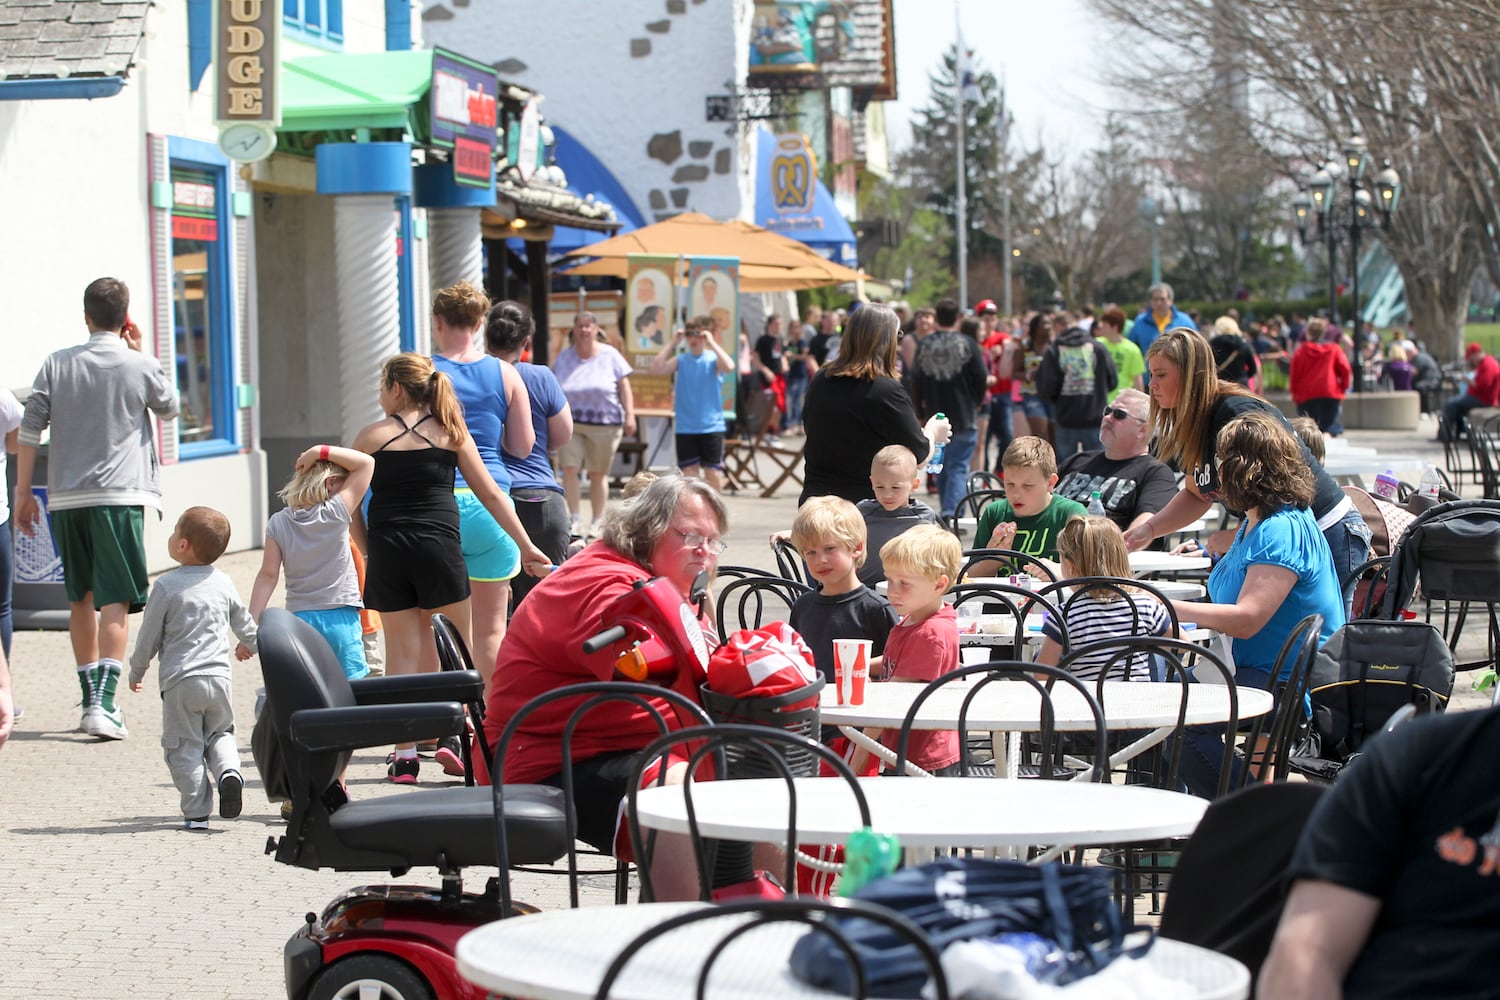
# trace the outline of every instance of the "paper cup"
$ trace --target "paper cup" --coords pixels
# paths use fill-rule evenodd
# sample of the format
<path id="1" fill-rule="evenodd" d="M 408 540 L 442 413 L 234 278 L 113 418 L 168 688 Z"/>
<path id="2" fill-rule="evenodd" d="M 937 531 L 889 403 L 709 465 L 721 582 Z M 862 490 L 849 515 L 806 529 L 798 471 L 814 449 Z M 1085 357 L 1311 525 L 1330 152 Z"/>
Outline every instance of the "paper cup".
<path id="1" fill-rule="evenodd" d="M 834 639 L 835 683 L 837 694 L 837 704 L 863 705 L 873 641 L 866 639 Z"/>

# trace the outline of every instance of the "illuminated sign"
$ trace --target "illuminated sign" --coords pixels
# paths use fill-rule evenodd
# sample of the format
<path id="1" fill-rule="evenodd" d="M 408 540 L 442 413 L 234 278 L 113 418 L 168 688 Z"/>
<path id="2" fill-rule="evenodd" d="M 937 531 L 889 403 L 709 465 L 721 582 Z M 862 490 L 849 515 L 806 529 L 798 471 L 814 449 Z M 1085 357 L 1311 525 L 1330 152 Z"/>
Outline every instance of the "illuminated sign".
<path id="1" fill-rule="evenodd" d="M 493 69 L 481 63 L 442 49 L 434 49 L 430 98 L 430 138 L 433 146 L 452 150 L 451 160 L 456 182 L 473 186 L 487 187 L 491 182 L 493 152 L 496 142 L 499 79 Z"/>

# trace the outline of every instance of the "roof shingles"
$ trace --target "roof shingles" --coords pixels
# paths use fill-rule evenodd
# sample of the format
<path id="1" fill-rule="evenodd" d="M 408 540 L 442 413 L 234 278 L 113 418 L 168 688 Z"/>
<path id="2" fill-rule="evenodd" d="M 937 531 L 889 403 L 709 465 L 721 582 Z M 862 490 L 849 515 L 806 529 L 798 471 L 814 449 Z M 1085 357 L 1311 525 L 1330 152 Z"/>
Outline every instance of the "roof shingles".
<path id="1" fill-rule="evenodd" d="M 145 20 L 151 5 L 147 0 L 91 0 L 82 3 L 71 0 L 0 0 L 0 80 L 61 77 L 126 75 L 145 28 Z"/>

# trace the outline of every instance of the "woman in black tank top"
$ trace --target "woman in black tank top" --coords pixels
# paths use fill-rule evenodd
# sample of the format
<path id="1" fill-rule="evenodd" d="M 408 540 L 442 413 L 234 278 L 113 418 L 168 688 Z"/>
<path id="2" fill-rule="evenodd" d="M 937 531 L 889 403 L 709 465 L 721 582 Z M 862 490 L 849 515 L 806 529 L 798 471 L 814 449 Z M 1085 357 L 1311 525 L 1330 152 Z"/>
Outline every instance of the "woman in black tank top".
<path id="1" fill-rule="evenodd" d="M 465 427 L 462 411 L 447 377 L 422 355 L 407 352 L 386 362 L 381 380 L 380 403 L 388 417 L 359 431 L 353 446 L 375 457 L 367 536 L 368 560 L 364 598 L 366 606 L 383 614 L 389 674 L 437 671 L 436 647 L 431 638 L 431 615 L 438 611 L 451 619 L 468 642 L 471 626 L 468 576 L 460 543 L 458 510 L 453 493 L 456 470 L 461 470 L 472 491 L 521 549 L 523 571 L 538 577 L 550 570 L 550 560 L 530 542 L 508 497 L 495 485 Z M 387 775 L 397 783 L 416 783 L 417 764 L 413 745 L 398 745 Z"/>

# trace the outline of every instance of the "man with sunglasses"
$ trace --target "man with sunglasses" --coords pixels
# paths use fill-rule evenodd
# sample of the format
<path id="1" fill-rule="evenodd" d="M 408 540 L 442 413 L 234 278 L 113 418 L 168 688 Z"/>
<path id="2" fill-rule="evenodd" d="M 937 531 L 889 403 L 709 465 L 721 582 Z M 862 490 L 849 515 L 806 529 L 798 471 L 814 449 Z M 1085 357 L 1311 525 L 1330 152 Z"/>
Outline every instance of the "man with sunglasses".
<path id="1" fill-rule="evenodd" d="M 1152 432 L 1148 397 L 1136 388 L 1125 388 L 1104 412 L 1098 428 L 1103 449 L 1082 452 L 1066 457 L 1059 465 L 1059 481 L 1054 493 L 1087 505 L 1092 493 L 1098 491 L 1108 516 L 1123 530 L 1142 523 L 1166 505 L 1177 492 L 1175 476 L 1166 465 L 1149 454 L 1148 448 Z"/>

